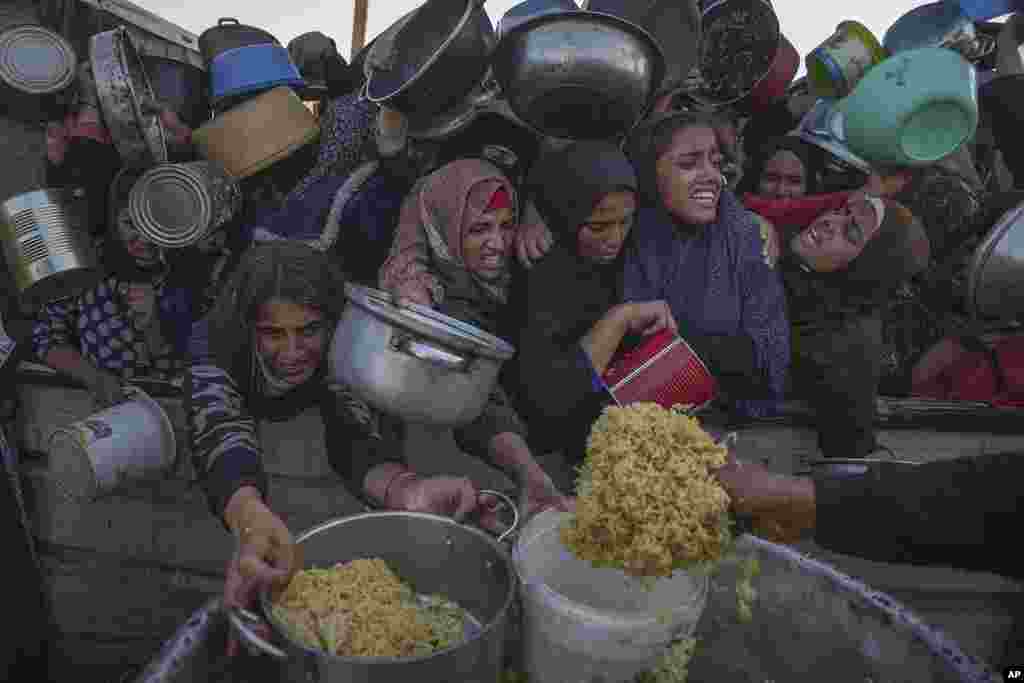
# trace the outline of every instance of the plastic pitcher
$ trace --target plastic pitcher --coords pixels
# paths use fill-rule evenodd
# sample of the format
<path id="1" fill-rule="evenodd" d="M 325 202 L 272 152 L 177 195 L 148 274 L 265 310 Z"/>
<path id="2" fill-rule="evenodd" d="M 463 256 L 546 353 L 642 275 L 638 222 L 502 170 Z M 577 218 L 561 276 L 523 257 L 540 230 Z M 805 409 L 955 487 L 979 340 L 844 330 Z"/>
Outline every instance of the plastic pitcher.
<path id="1" fill-rule="evenodd" d="M 595 568 L 589 563 L 575 558 L 561 542 L 560 527 L 570 514 L 547 509 L 533 518 L 521 532 L 513 551 L 513 561 L 519 576 L 524 609 L 522 638 L 524 667 L 531 683 L 630 683 L 637 674 L 653 669 L 672 642 L 692 636 L 706 604 L 709 580 L 706 575 L 678 572 L 647 587 L 617 570 Z"/>
<path id="2" fill-rule="evenodd" d="M 975 132 L 978 122 L 977 79 L 975 68 L 956 52 L 942 48 L 921 48 L 902 52 L 888 59 L 869 72 L 849 96 L 836 104 L 836 111 L 843 115 L 846 142 L 852 152 L 873 164 L 912 166 L 929 164 L 952 153 Z"/>

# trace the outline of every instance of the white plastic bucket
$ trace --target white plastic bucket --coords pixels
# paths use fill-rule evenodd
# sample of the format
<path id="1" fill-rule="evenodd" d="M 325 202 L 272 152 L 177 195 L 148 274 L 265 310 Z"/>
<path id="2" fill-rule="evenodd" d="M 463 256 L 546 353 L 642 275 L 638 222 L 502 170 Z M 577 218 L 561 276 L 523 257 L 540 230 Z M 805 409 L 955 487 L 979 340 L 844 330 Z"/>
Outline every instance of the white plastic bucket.
<path id="1" fill-rule="evenodd" d="M 680 571 L 647 587 L 617 570 L 597 568 L 576 558 L 561 543 L 559 529 L 570 514 L 547 509 L 533 518 L 522 530 L 513 551 L 513 560 L 519 577 L 523 603 L 523 650 L 524 668 L 532 683 L 629 683 L 637 674 L 653 669 L 666 650 L 674 641 L 692 636 L 707 601 L 708 576 Z"/>
<path id="2" fill-rule="evenodd" d="M 176 443 L 172 425 L 165 411 L 157 402 L 140 389 L 132 387 L 128 389 L 129 400 L 54 431 L 48 442 L 49 459 L 58 487 L 64 495 L 75 501 L 92 501 L 111 493 L 128 482 L 155 478 L 168 472 L 175 465 Z"/>

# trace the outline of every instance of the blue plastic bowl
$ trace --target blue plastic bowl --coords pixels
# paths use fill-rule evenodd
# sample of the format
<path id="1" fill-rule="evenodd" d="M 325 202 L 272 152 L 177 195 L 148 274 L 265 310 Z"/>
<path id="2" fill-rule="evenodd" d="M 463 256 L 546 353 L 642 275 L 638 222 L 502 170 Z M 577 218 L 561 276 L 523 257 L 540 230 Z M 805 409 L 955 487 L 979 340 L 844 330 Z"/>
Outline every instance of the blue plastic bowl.
<path id="1" fill-rule="evenodd" d="M 210 90 L 211 99 L 214 105 L 227 98 L 268 90 L 279 86 L 304 87 L 306 83 L 285 47 L 275 43 L 269 43 L 241 47 L 225 51 L 215 57 L 209 66 Z"/>

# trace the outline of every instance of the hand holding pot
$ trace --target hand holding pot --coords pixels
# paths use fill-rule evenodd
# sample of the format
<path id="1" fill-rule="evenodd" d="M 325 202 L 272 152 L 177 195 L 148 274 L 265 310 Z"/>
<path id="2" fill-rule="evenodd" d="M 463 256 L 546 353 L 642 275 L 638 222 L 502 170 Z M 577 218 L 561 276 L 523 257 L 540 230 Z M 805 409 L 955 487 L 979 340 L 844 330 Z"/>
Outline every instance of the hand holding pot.
<path id="1" fill-rule="evenodd" d="M 634 302 L 621 305 L 620 311 L 628 332 L 650 335 L 666 330 L 677 331 L 678 326 L 667 303 L 661 300 L 646 302 Z"/>
<path id="2" fill-rule="evenodd" d="M 520 262 L 525 268 L 529 269 L 549 251 L 554 243 L 553 235 L 532 203 L 527 205 L 524 217 L 515 235 L 516 250 Z"/>
<path id="3" fill-rule="evenodd" d="M 742 462 L 730 457 L 730 461 L 716 472 L 716 476 L 731 498 L 734 514 L 752 518 L 754 533 L 768 540 L 781 543 L 795 543 L 812 532 L 815 525 L 815 501 L 813 480 L 803 477 L 792 477 L 771 472 L 761 464 Z"/>
<path id="4" fill-rule="evenodd" d="M 398 475 L 389 487 L 385 503 L 389 508 L 417 512 L 421 512 L 450 517 L 456 521 L 463 522 L 472 514 L 479 513 L 478 522 L 481 527 L 499 533 L 503 528 L 498 516 L 499 502 L 488 496 L 481 496 L 478 489 L 468 477 L 438 476 L 422 478 L 409 471 Z"/>
<path id="5" fill-rule="evenodd" d="M 224 593 L 225 608 L 254 608 L 262 589 L 283 590 L 301 565 L 300 551 L 286 525 L 265 505 L 258 490 L 252 487 L 242 487 L 233 495 L 225 509 L 224 519 L 237 541 L 236 549 L 227 569 Z M 233 634 L 228 644 L 228 657 L 237 653 L 238 643 Z M 270 633 L 261 633 L 265 638 Z"/>

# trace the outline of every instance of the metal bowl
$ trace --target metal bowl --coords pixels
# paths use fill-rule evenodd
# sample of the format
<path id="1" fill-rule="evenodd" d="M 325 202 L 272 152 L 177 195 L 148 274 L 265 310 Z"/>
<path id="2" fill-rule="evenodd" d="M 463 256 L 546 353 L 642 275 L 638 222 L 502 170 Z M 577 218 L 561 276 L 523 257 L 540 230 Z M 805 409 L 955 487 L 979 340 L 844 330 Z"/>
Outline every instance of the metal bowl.
<path id="1" fill-rule="evenodd" d="M 665 73 L 665 59 L 656 41 L 640 27 L 614 16 L 584 11 L 539 16 L 524 22 L 501 38 L 493 59 L 494 72 L 511 108 L 524 122 L 551 137 L 570 139 L 607 139 L 626 133 L 644 114 L 661 84 Z"/>
<path id="2" fill-rule="evenodd" d="M 980 317 L 1005 319 L 1017 317 L 1024 309 L 1024 202 L 1002 215 L 976 250 L 968 271 L 967 307 L 971 314 Z"/>

